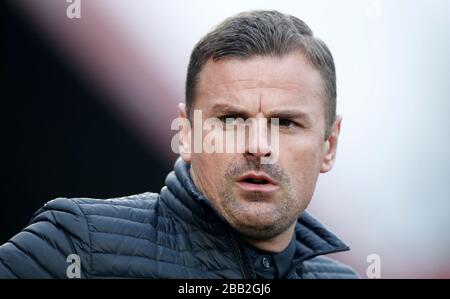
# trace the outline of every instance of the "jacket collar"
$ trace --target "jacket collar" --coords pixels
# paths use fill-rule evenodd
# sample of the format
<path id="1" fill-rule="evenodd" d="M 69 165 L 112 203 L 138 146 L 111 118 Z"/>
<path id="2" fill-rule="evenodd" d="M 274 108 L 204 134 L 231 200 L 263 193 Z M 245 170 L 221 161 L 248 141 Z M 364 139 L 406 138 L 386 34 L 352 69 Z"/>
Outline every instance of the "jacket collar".
<path id="1" fill-rule="evenodd" d="M 179 217 L 185 221 L 210 233 L 224 235 L 231 227 L 220 214 L 216 211 L 207 198 L 197 189 L 192 180 L 189 173 L 190 164 L 186 163 L 179 157 L 175 163 L 174 170 L 166 178 L 166 186 L 162 188 L 161 193 L 162 202 Z M 296 249 L 295 259 L 297 263 L 314 257 L 320 255 L 349 250 L 349 247 L 335 235 L 327 229 L 318 221 L 305 211 L 299 218 L 295 229 Z"/>

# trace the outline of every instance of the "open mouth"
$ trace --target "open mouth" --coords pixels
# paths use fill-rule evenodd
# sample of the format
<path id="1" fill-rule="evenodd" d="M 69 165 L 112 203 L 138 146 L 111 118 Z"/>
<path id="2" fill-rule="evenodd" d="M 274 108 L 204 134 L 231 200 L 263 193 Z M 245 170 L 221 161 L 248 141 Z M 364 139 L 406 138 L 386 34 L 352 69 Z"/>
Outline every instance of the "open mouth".
<path id="1" fill-rule="evenodd" d="M 267 181 L 269 180 L 263 179 L 247 178 L 242 181 L 245 182 L 253 184 L 268 184 L 271 182 Z"/>
<path id="2" fill-rule="evenodd" d="M 237 184 L 243 191 L 252 192 L 262 192 L 260 193 L 268 192 L 272 192 L 278 189 L 279 187 L 278 185 L 271 177 L 264 173 L 255 173 L 251 172 L 253 173 L 248 173 L 242 176 L 237 180 Z"/>

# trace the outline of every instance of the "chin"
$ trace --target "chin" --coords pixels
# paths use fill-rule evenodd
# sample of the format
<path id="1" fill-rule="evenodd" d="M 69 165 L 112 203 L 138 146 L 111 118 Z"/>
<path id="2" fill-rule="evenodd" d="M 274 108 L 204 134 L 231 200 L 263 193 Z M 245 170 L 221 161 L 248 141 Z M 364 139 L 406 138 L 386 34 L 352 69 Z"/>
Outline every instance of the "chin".
<path id="1" fill-rule="evenodd" d="M 276 230 L 274 226 L 268 226 L 270 227 L 264 226 L 263 227 L 251 226 L 240 225 L 237 227 L 235 227 L 236 231 L 237 231 L 244 236 L 250 239 L 259 240 L 265 240 L 273 238 L 278 235 L 282 233 L 285 229 L 277 229 Z"/>
<path id="2" fill-rule="evenodd" d="M 282 232 L 290 226 L 283 223 L 281 223 L 282 220 L 267 219 L 266 221 L 261 221 L 261 218 L 253 217 L 249 217 L 244 221 L 236 221 L 231 224 L 234 229 L 243 235 L 249 238 L 256 239 L 268 239 L 276 236 Z"/>

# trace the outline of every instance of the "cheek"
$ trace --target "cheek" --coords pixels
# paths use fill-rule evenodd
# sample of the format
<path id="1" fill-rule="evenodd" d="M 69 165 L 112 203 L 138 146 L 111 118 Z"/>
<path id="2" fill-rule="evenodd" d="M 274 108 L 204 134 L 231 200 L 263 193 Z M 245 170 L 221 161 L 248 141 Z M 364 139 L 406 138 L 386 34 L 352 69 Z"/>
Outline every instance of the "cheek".
<path id="1" fill-rule="evenodd" d="M 293 138 L 290 140 L 285 140 L 284 144 L 280 142 L 280 164 L 293 184 L 298 188 L 303 189 L 306 187 L 314 187 L 319 173 L 322 162 L 322 143 L 316 139 L 318 138 L 305 138 L 301 139 L 297 137 L 297 139 Z"/>
<path id="2" fill-rule="evenodd" d="M 214 174 L 211 167 L 213 162 L 211 155 L 197 154 L 193 154 L 192 157 L 192 166 L 197 178 L 202 179 L 202 181 L 208 178 L 212 178 Z"/>
<path id="3" fill-rule="evenodd" d="M 201 191 L 208 197 L 216 197 L 218 193 L 218 188 L 223 185 L 223 181 L 225 170 L 227 165 L 227 161 L 223 155 L 219 154 L 208 154 L 202 153 L 200 154 L 193 154 L 192 159 L 192 164 L 193 170 L 200 186 Z"/>
<path id="4" fill-rule="evenodd" d="M 312 167 L 315 165 L 320 165 L 322 161 L 323 143 L 321 138 L 313 134 L 298 134 L 300 135 L 285 136 L 282 138 L 280 137 L 279 145 L 280 151 L 280 161 L 284 161 L 286 164 L 286 166 L 292 165 L 301 164 L 305 166 Z"/>

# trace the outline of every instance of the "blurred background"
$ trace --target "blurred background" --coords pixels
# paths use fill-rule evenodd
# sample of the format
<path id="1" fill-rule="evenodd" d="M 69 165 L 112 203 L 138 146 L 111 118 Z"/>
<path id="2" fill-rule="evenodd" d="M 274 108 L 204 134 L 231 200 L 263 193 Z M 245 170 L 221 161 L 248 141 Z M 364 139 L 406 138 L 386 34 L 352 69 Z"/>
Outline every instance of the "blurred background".
<path id="1" fill-rule="evenodd" d="M 170 142 L 175 132 L 170 130 L 170 124 L 176 116 L 176 103 L 183 101 L 185 75 L 190 52 L 197 41 L 212 27 L 230 15 L 249 9 L 275 9 L 301 18 L 328 44 L 335 58 L 338 81 L 338 112 L 344 118 L 337 162 L 333 171 L 320 177 L 315 195 L 308 210 L 351 246 L 352 251 L 332 256 L 351 265 L 365 278 L 368 265 L 367 256 L 376 253 L 381 259 L 381 278 L 450 278 L 450 159 L 449 155 L 450 103 L 450 1 L 354 0 L 338 1 L 184 1 L 80 0 L 80 18 L 69 18 L 66 11 L 71 4 L 63 0 L 16 0 L 0 2 L 1 42 L 1 164 L 0 244 L 5 242 L 27 224 L 33 213 L 48 200 L 58 197 L 114 197 L 149 191 L 159 192 L 177 156 L 171 152 Z"/>

